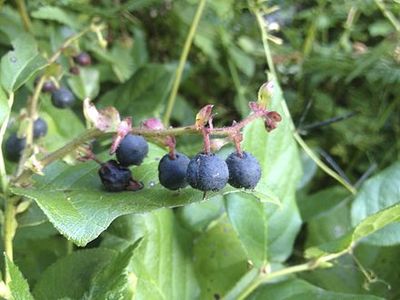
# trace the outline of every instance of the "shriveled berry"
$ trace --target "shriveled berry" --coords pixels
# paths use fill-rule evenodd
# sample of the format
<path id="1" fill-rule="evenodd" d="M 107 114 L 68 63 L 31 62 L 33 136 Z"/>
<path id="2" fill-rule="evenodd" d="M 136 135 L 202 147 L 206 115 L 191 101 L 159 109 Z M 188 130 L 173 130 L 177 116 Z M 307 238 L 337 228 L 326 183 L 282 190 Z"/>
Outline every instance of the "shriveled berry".
<path id="1" fill-rule="evenodd" d="M 82 66 L 86 66 L 91 64 L 91 56 L 86 52 L 82 52 L 77 55 L 73 57 L 74 62 L 79 65 Z"/>
<path id="2" fill-rule="evenodd" d="M 224 160 L 213 154 L 208 154 L 200 153 L 190 160 L 187 171 L 187 180 L 190 185 L 194 188 L 203 191 L 217 191 L 223 188 L 226 184 L 228 182 L 229 174 L 228 168 Z"/>
<path id="3" fill-rule="evenodd" d="M 116 156 L 119 163 L 123 166 L 140 165 L 145 157 L 147 156 L 148 152 L 148 144 L 146 140 L 141 136 L 129 134 L 124 137 L 124 138 L 121 142 L 116 151 Z"/>
<path id="4" fill-rule="evenodd" d="M 102 164 L 98 172 L 99 175 L 104 187 L 108 191 L 113 192 L 117 192 L 126 190 L 130 183 L 132 177 L 131 175 L 131 171 L 127 168 L 120 166 L 116 160 L 110 160 L 103 164 Z"/>
<path id="5" fill-rule="evenodd" d="M 175 153 L 175 159 L 172 159 L 169 154 L 164 155 L 160 161 L 158 166 L 159 176 L 159 180 L 161 184 L 166 188 L 172 190 L 176 190 L 187 186 L 186 175 L 188 165 L 190 161 L 188 157 L 181 153 Z"/>
<path id="6" fill-rule="evenodd" d="M 7 159 L 14 162 L 18 162 L 26 145 L 26 139 L 24 138 L 18 138 L 16 134 L 15 133 L 11 135 L 10 135 L 6 142 L 5 147 L 5 154 Z"/>
<path id="7" fill-rule="evenodd" d="M 69 68 L 69 72 L 74 75 L 78 75 L 80 74 L 80 70 L 79 67 L 75 66 L 72 66 Z"/>
<path id="8" fill-rule="evenodd" d="M 63 109 L 64 108 L 70 107 L 74 104 L 75 100 L 75 98 L 73 94 L 69 89 L 64 87 L 60 87 L 60 88 L 52 92 L 52 102 L 55 107 Z"/>
<path id="9" fill-rule="evenodd" d="M 258 161 L 254 156 L 247 152 L 243 152 L 241 156 L 236 152 L 230 154 L 226 160 L 227 165 L 229 170 L 229 184 L 234 187 L 239 188 L 251 189 L 255 188 L 261 177 L 261 169 L 260 165 Z"/>
<path id="10" fill-rule="evenodd" d="M 42 137 L 46 135 L 48 130 L 48 128 L 47 124 L 45 120 L 39 117 L 34 121 L 33 128 L 33 137 L 36 138 Z"/>

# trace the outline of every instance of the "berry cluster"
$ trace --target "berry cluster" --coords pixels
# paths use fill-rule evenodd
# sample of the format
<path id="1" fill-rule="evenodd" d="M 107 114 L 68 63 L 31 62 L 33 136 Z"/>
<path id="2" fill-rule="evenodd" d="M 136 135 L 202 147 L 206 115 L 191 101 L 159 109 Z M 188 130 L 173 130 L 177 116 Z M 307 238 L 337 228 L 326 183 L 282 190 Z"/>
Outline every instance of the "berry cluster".
<path id="1" fill-rule="evenodd" d="M 228 182 L 231 186 L 238 188 L 254 189 L 261 177 L 261 168 L 256 158 L 249 153 L 236 151 L 230 154 L 225 161 L 216 155 L 211 153 L 200 153 L 190 159 L 184 154 L 173 151 L 163 156 L 159 162 L 158 169 L 159 182 L 164 187 L 171 190 L 177 190 L 185 187 L 189 184 L 193 188 L 203 191 L 217 191 L 223 189 Z M 132 188 L 132 182 L 134 182 L 135 188 L 144 186 L 133 180 L 130 171 L 127 167 L 134 165 L 138 166 L 142 163 L 148 152 L 148 145 L 145 139 L 141 136 L 131 134 L 127 134 L 120 143 L 116 151 L 116 156 L 118 161 L 112 160 L 100 165 L 99 175 L 106 190 L 112 192 L 128 190 L 136 190 Z"/>

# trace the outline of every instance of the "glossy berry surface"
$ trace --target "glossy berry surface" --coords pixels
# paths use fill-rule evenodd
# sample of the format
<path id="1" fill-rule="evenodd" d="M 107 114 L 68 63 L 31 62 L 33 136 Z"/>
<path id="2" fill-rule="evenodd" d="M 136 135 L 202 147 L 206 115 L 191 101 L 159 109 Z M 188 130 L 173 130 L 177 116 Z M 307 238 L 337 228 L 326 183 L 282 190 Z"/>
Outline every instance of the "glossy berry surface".
<path id="1" fill-rule="evenodd" d="M 49 80 L 43 83 L 42 90 L 44 92 L 52 92 L 57 89 L 56 88 L 56 87 L 53 81 Z"/>
<path id="2" fill-rule="evenodd" d="M 187 170 L 189 162 L 190 162 L 189 158 L 185 155 L 181 153 L 175 153 L 175 159 L 171 159 L 169 154 L 164 155 L 160 161 L 158 167 L 159 182 L 166 188 L 172 190 L 176 190 L 187 186 L 186 175 Z"/>
<path id="3" fill-rule="evenodd" d="M 70 107 L 74 104 L 75 100 L 75 97 L 72 92 L 68 89 L 64 87 L 62 87 L 52 92 L 52 96 L 51 98 L 52 102 L 55 107 L 63 109 L 64 108 Z"/>
<path id="4" fill-rule="evenodd" d="M 36 119 L 33 125 L 33 137 L 36 138 L 42 137 L 46 135 L 48 130 L 48 128 L 47 124 L 45 120 L 41 118 L 37 118 L 39 119 Z"/>
<path id="5" fill-rule="evenodd" d="M 147 156 L 148 152 L 148 144 L 146 140 L 141 136 L 129 134 L 124 137 L 124 138 L 121 142 L 116 151 L 116 156 L 119 163 L 123 166 L 140 165 L 143 161 L 143 159 Z"/>
<path id="6" fill-rule="evenodd" d="M 223 188 L 226 184 L 228 182 L 229 174 L 228 168 L 224 160 L 213 154 L 206 154 L 200 153 L 190 160 L 187 171 L 187 180 L 190 185 L 194 188 L 203 191 L 217 191 Z"/>
<path id="7" fill-rule="evenodd" d="M 261 177 L 261 169 L 260 165 L 258 161 L 254 156 L 249 153 L 243 152 L 241 156 L 236 152 L 230 154 L 226 160 L 227 165 L 229 170 L 229 184 L 234 187 L 239 188 L 251 189 L 255 188 Z"/>
<path id="8" fill-rule="evenodd" d="M 5 146 L 5 154 L 7 159 L 14 162 L 18 162 L 21 157 L 21 156 L 26 144 L 26 139 L 24 138 L 18 138 L 16 134 L 12 134 L 7 140 Z"/>
<path id="9" fill-rule="evenodd" d="M 73 57 L 74 62 L 79 65 L 82 66 L 87 66 L 91 64 L 91 57 L 88 53 L 84 52 L 82 52 Z"/>
<path id="10" fill-rule="evenodd" d="M 116 160 L 110 160 L 103 164 L 102 164 L 98 172 L 103 185 L 106 190 L 112 192 L 117 192 L 126 190 L 130 183 L 131 177 L 131 171 L 127 168 L 120 166 Z"/>

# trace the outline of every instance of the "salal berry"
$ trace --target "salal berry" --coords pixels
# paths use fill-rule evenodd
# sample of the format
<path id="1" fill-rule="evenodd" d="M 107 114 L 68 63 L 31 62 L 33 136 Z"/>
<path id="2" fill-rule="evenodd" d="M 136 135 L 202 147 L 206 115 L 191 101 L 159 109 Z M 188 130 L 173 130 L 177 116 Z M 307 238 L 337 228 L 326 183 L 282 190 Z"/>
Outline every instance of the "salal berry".
<path id="1" fill-rule="evenodd" d="M 227 165 L 229 170 L 229 184 L 234 187 L 239 188 L 251 189 L 255 188 L 261 177 L 261 168 L 259 163 L 257 159 L 252 155 L 250 153 L 244 152 L 240 155 L 236 152 L 230 154 L 226 160 Z"/>
<path id="2" fill-rule="evenodd" d="M 21 157 L 21 156 L 26 144 L 26 139 L 24 138 L 18 138 L 16 134 L 14 133 L 14 134 L 10 135 L 6 142 L 5 147 L 5 154 L 7 159 L 14 162 L 18 162 Z"/>
<path id="3" fill-rule="evenodd" d="M 77 55 L 73 57 L 74 62 L 79 65 L 82 66 L 86 66 L 91 64 L 91 57 L 88 53 L 84 52 L 82 52 Z"/>
<path id="4" fill-rule="evenodd" d="M 200 153 L 190 160 L 187 171 L 187 180 L 190 185 L 194 188 L 203 191 L 217 191 L 223 188 L 226 184 L 228 182 L 229 174 L 228 168 L 224 160 L 213 154 L 208 154 Z"/>
<path id="5" fill-rule="evenodd" d="M 49 93 L 54 91 L 55 89 L 56 91 L 56 87 L 53 81 L 49 80 L 48 80 L 44 82 L 42 87 L 42 91 L 44 92 L 48 92 Z"/>
<path id="6" fill-rule="evenodd" d="M 119 165 L 117 161 L 113 160 L 110 160 L 103 164 L 102 164 L 98 172 L 103 185 L 106 190 L 112 192 L 117 192 L 126 190 L 130 183 L 132 177 L 131 172 L 128 168 L 123 167 Z"/>
<path id="7" fill-rule="evenodd" d="M 141 136 L 131 134 L 127 134 L 121 142 L 116 151 L 116 156 L 119 163 L 123 166 L 140 165 L 143 161 L 143 159 L 147 156 L 148 152 L 148 144 L 146 140 Z"/>
<path id="8" fill-rule="evenodd" d="M 185 155 L 181 153 L 175 153 L 175 157 L 176 158 L 172 159 L 169 153 L 163 156 L 159 163 L 158 168 L 159 182 L 166 188 L 172 190 L 176 190 L 187 186 L 186 175 L 187 170 L 189 162 L 190 162 L 189 158 Z"/>
<path id="9" fill-rule="evenodd" d="M 46 135 L 47 133 L 48 128 L 47 124 L 45 120 L 39 117 L 34 121 L 33 128 L 33 137 L 36 138 L 42 137 Z"/>
<path id="10" fill-rule="evenodd" d="M 52 92 L 52 102 L 55 107 L 63 109 L 64 108 L 70 107 L 74 104 L 75 100 L 75 98 L 73 94 L 69 89 L 64 87 L 60 87 L 60 88 Z"/>

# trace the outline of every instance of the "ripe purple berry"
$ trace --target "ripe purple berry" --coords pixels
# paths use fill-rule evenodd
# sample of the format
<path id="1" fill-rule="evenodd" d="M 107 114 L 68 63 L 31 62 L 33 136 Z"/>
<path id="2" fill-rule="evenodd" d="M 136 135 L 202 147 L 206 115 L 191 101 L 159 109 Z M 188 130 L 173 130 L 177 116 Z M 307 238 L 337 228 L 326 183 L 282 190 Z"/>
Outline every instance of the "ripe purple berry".
<path id="1" fill-rule="evenodd" d="M 75 98 L 73 94 L 69 89 L 64 87 L 60 87 L 60 88 L 52 92 L 52 96 L 51 98 L 52 102 L 55 107 L 63 109 L 64 108 L 70 107 L 74 104 L 75 100 Z"/>
<path id="2" fill-rule="evenodd" d="M 26 139 L 24 138 L 18 138 L 16 134 L 15 133 L 11 135 L 10 135 L 6 142 L 5 147 L 5 155 L 7 159 L 14 162 L 18 162 L 26 145 Z"/>
<path id="3" fill-rule="evenodd" d="M 79 65 L 82 66 L 87 66 L 91 64 L 91 58 L 89 54 L 85 52 L 82 52 L 77 55 L 73 57 L 74 62 Z"/>
<path id="4" fill-rule="evenodd" d="M 116 156 L 119 163 L 123 166 L 140 165 L 143 161 L 143 159 L 147 156 L 148 152 L 148 144 L 146 140 L 141 136 L 129 134 L 124 137 L 124 138 L 121 142 L 116 151 Z"/>
<path id="5" fill-rule="evenodd" d="M 47 133 L 48 128 L 47 124 L 45 120 L 39 117 L 39 118 L 36 119 L 33 125 L 33 137 L 36 138 L 42 137 L 46 135 Z"/>
<path id="6" fill-rule="evenodd" d="M 229 174 L 228 168 L 224 160 L 213 154 L 208 154 L 200 153 L 190 160 L 187 171 L 187 180 L 190 185 L 194 188 L 203 191 L 217 191 L 223 188 L 226 184 L 228 182 Z"/>
<path id="7" fill-rule="evenodd" d="M 227 157 L 226 161 L 229 171 L 229 184 L 234 187 L 239 188 L 251 189 L 255 188 L 261 177 L 261 168 L 258 161 L 254 156 L 247 152 L 243 152 L 241 157 L 237 152 L 233 152 Z"/>
<path id="8" fill-rule="evenodd" d="M 179 153 L 175 153 L 175 159 L 171 159 L 169 154 L 164 155 L 160 161 L 158 166 L 159 176 L 159 180 L 161 184 L 166 188 L 172 190 L 176 190 L 187 186 L 186 175 L 188 165 L 190 161 L 186 155 Z"/>
<path id="9" fill-rule="evenodd" d="M 117 192 L 126 190 L 129 185 L 132 178 L 131 171 L 127 168 L 120 166 L 116 160 L 110 160 L 103 164 L 102 164 L 98 172 L 99 175 L 105 189 L 110 192 Z"/>

